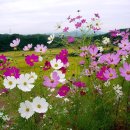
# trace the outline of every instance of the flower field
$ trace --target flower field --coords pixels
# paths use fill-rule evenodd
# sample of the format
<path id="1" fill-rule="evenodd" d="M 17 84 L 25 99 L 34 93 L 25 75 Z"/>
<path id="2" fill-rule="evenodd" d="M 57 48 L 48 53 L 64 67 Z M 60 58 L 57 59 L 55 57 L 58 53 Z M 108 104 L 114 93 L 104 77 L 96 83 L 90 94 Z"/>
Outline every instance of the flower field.
<path id="1" fill-rule="evenodd" d="M 34 47 L 33 44 L 29 44 L 23 47 L 23 50 L 18 50 L 18 47 L 22 41 L 18 38 L 12 40 L 9 45 L 13 51 L 0 53 L 0 130 L 129 130 L 130 128 L 130 53 L 129 30 L 122 31 L 118 30 L 114 30 L 110 32 L 110 37 L 102 37 L 102 39 L 93 39 L 93 34 L 88 36 L 87 31 L 93 31 L 95 33 L 100 30 L 100 15 L 96 13 L 89 23 L 82 16 L 78 15 L 75 17 L 68 17 L 69 24 L 73 24 L 76 30 L 80 30 L 82 34 L 82 37 L 65 36 L 61 35 L 60 38 L 63 47 L 59 48 L 49 49 L 43 44 L 38 44 Z M 48 39 L 48 44 L 52 44 L 55 39 L 54 33 Z M 66 26 L 62 28 L 63 33 L 67 33 L 70 27 Z M 59 24 L 57 29 L 61 29 Z"/>

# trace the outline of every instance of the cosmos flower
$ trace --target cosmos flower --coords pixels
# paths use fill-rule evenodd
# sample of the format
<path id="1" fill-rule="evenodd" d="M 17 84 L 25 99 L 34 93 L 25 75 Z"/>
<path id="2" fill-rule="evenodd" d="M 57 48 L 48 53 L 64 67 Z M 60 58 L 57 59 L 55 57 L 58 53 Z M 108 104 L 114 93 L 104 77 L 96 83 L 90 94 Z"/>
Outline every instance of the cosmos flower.
<path id="1" fill-rule="evenodd" d="M 80 28 L 82 25 L 82 23 L 81 22 L 77 22 L 75 25 L 76 29 Z"/>
<path id="2" fill-rule="evenodd" d="M 124 39 L 120 41 L 122 42 L 118 44 L 119 48 L 121 48 L 123 50 L 130 51 L 130 43 L 128 39 Z"/>
<path id="3" fill-rule="evenodd" d="M 104 37 L 102 41 L 103 44 L 106 45 L 110 43 L 110 38 L 106 37 Z"/>
<path id="4" fill-rule="evenodd" d="M 18 110 L 19 114 L 20 112 L 21 117 L 28 119 L 34 114 L 34 111 L 32 107 L 32 103 L 30 101 L 26 100 L 25 102 L 20 103 L 20 108 Z"/>
<path id="5" fill-rule="evenodd" d="M 65 83 L 66 79 L 65 78 L 65 74 L 61 72 L 63 71 L 58 70 L 55 70 L 51 73 L 51 77 L 53 80 L 53 77 L 52 76 L 54 72 L 56 72 L 59 78 L 58 82 L 59 81 L 61 83 Z"/>
<path id="6" fill-rule="evenodd" d="M 21 74 L 19 78 L 17 80 L 17 87 L 21 90 L 25 92 L 27 92 L 31 91 L 34 86 L 34 84 L 33 84 L 35 80 L 34 79 L 36 78 L 32 77 L 32 73 L 31 75 L 27 73 L 25 74 Z"/>
<path id="7" fill-rule="evenodd" d="M 46 102 L 45 98 L 42 98 L 38 96 L 34 98 L 32 103 L 32 107 L 35 112 L 40 113 L 46 113 L 48 109 L 49 105 L 48 102 Z"/>
<path id="8" fill-rule="evenodd" d="M 106 81 L 109 79 L 105 77 L 104 74 L 104 72 L 110 67 L 104 66 L 102 66 L 100 70 L 96 73 L 96 77 L 101 80 Z"/>
<path id="9" fill-rule="evenodd" d="M 46 53 L 47 49 L 47 47 L 42 44 L 40 46 L 39 44 L 35 47 L 34 48 L 35 52 L 39 52 L 43 54 Z"/>
<path id="10" fill-rule="evenodd" d="M 51 67 L 51 65 L 49 61 L 45 61 L 45 63 L 43 69 L 44 70 L 49 70 Z"/>
<path id="11" fill-rule="evenodd" d="M 88 49 L 92 59 L 94 60 L 98 57 L 102 55 L 103 54 L 99 53 L 98 48 L 95 46 L 90 46 L 89 49 Z"/>
<path id="12" fill-rule="evenodd" d="M 63 85 L 58 91 L 58 93 L 59 95 L 64 97 L 64 96 L 68 95 L 67 94 L 70 90 L 71 89 L 67 86 L 65 86 Z"/>
<path id="13" fill-rule="evenodd" d="M 87 85 L 83 82 L 79 81 L 75 81 L 74 83 L 73 81 L 73 85 L 74 85 L 79 88 L 84 87 Z"/>
<path id="14" fill-rule="evenodd" d="M 70 27 L 65 27 L 63 30 L 63 32 L 68 32 L 69 28 Z"/>
<path id="15" fill-rule="evenodd" d="M 24 51 L 28 51 L 32 48 L 32 44 L 28 44 L 26 47 L 25 45 L 23 49 Z"/>
<path id="16" fill-rule="evenodd" d="M 11 44 L 10 42 L 10 47 L 16 48 L 19 44 L 20 43 L 20 39 L 18 38 L 15 39 L 17 40 L 13 40 Z"/>
<path id="17" fill-rule="evenodd" d="M 51 78 L 50 78 L 46 76 L 44 76 L 44 80 L 43 85 L 50 88 L 55 88 L 59 83 L 59 79 L 60 79 L 57 73 L 58 72 L 53 72 L 51 76 Z"/>
<path id="18" fill-rule="evenodd" d="M 27 55 L 25 58 L 26 63 L 30 66 L 34 66 L 34 63 L 39 61 L 39 56 L 38 56 L 34 54 L 30 55 Z"/>
<path id="19" fill-rule="evenodd" d="M 20 74 L 20 69 L 19 69 L 15 67 L 8 67 L 10 68 L 6 68 L 4 74 L 4 76 L 7 76 L 5 77 L 10 76 L 14 76 L 15 78 L 19 78 Z"/>
<path id="20" fill-rule="evenodd" d="M 12 89 L 16 87 L 17 81 L 15 77 L 13 76 L 7 76 L 4 80 L 3 85 L 4 85 L 6 89 Z"/>
<path id="21" fill-rule="evenodd" d="M 126 79 L 128 81 L 130 81 L 130 63 L 129 65 L 126 61 L 123 65 L 124 66 L 119 68 L 120 74 L 120 75 Z"/>
<path id="22" fill-rule="evenodd" d="M 53 34 L 48 37 L 48 42 L 46 43 L 51 44 L 52 43 L 55 37 L 55 35 Z"/>
<path id="23" fill-rule="evenodd" d="M 67 37 L 68 43 L 73 43 L 75 40 L 75 38 L 71 36 L 69 36 Z"/>
<path id="24" fill-rule="evenodd" d="M 68 63 L 68 51 L 66 49 L 62 49 L 59 54 L 60 55 L 56 55 L 56 60 L 60 59 L 64 65 Z"/>
<path id="25" fill-rule="evenodd" d="M 50 63 L 52 68 L 57 70 L 63 67 L 63 64 L 61 60 L 59 58 L 58 60 L 54 59 L 50 61 Z"/>
<path id="26" fill-rule="evenodd" d="M 109 80 L 117 78 L 116 70 L 115 69 L 110 68 L 106 70 L 105 70 L 104 74 L 105 78 Z"/>

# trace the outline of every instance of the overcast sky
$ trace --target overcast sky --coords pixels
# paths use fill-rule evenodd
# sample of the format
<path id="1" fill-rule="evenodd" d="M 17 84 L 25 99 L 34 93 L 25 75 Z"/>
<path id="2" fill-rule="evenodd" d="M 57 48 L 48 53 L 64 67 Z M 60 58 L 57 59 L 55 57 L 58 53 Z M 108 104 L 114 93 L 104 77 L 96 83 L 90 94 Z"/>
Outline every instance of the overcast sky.
<path id="1" fill-rule="evenodd" d="M 76 11 L 79 9 L 81 10 L 81 14 L 88 19 L 95 13 L 99 13 L 101 15 L 101 19 L 103 24 L 102 27 L 102 31 L 106 31 L 117 28 L 123 28 L 130 27 L 130 0 L 0 0 L 0 33 L 14 33 L 27 34 L 42 33 L 55 32 L 55 26 L 57 23 L 65 21 L 66 17 L 69 15 L 76 15 Z"/>

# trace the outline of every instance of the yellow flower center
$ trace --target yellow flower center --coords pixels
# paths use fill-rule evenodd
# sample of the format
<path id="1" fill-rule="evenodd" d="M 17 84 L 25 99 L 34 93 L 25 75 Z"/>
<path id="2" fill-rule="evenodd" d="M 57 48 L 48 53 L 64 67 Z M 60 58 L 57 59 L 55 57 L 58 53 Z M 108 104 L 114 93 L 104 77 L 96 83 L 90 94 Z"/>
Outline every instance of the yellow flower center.
<path id="1" fill-rule="evenodd" d="M 129 75 L 130 75 L 130 71 L 125 72 Z"/>
<path id="2" fill-rule="evenodd" d="M 25 82 L 22 84 L 25 86 L 28 84 Z"/>
<path id="3" fill-rule="evenodd" d="M 12 81 L 9 81 L 9 85 L 12 85 L 13 84 Z"/>
<path id="4" fill-rule="evenodd" d="M 29 112 L 30 109 L 28 108 L 26 108 L 26 112 Z"/>
<path id="5" fill-rule="evenodd" d="M 112 77 L 113 75 L 114 74 L 109 74 L 109 77 Z"/>
<path id="6" fill-rule="evenodd" d="M 37 108 L 41 108 L 41 105 L 39 104 L 38 103 Z"/>
<path id="7" fill-rule="evenodd" d="M 58 64 L 55 64 L 55 67 L 58 67 Z"/>

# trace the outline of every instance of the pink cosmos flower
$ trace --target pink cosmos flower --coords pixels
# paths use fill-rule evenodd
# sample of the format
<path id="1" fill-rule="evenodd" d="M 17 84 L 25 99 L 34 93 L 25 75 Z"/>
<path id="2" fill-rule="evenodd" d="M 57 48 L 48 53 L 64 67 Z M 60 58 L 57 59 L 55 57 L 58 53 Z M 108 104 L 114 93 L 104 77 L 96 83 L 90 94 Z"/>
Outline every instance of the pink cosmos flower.
<path id="1" fill-rule="evenodd" d="M 4 64 L 5 64 L 7 60 L 6 56 L 2 55 L 0 55 L 0 70 L 3 70 L 4 66 Z"/>
<path id="2" fill-rule="evenodd" d="M 120 31 L 115 29 L 116 30 L 111 30 L 110 32 L 112 37 L 118 37 L 116 36 L 120 35 Z"/>
<path id="3" fill-rule="evenodd" d="M 73 43 L 75 40 L 75 38 L 71 36 L 68 36 L 67 40 L 68 38 L 68 43 Z"/>
<path id="4" fill-rule="evenodd" d="M 59 83 L 59 79 L 60 79 L 57 73 L 58 72 L 53 72 L 52 74 L 52 78 L 50 79 L 49 77 L 45 76 L 44 75 L 44 80 L 43 85 L 50 88 L 55 88 Z"/>
<path id="5" fill-rule="evenodd" d="M 117 54 L 120 56 L 125 56 L 129 53 L 125 50 L 121 50 L 123 49 L 119 50 L 118 49 Z"/>
<path id="6" fill-rule="evenodd" d="M 11 44 L 10 42 L 10 47 L 16 48 L 19 44 L 20 43 L 20 39 L 18 38 L 15 39 L 17 40 L 13 40 Z"/>
<path id="7" fill-rule="evenodd" d="M 80 28 L 82 25 L 82 23 L 81 22 L 77 22 L 75 25 L 76 29 Z"/>
<path id="8" fill-rule="evenodd" d="M 84 87 L 87 85 L 83 82 L 79 81 L 75 81 L 74 83 L 73 81 L 73 85 L 74 85 L 79 88 Z"/>
<path id="9" fill-rule="evenodd" d="M 26 47 L 25 45 L 23 49 L 24 51 L 28 51 L 32 48 L 32 44 L 28 44 Z"/>
<path id="10" fill-rule="evenodd" d="M 130 43 L 128 39 L 124 39 L 120 41 L 122 42 L 117 45 L 119 45 L 119 49 L 120 48 L 123 50 L 130 51 Z"/>
<path id="11" fill-rule="evenodd" d="M 75 19 L 81 19 L 83 17 L 79 15 L 78 16 L 77 15 Z"/>
<path id="12" fill-rule="evenodd" d="M 110 65 L 110 64 L 117 65 L 119 63 L 120 59 L 119 55 L 117 54 L 112 53 L 112 54 L 109 53 L 107 54 L 102 55 L 99 59 L 99 63 L 106 63 Z"/>
<path id="13" fill-rule="evenodd" d="M 83 46 L 83 48 L 82 46 L 80 50 L 84 51 L 88 51 L 88 47 L 87 46 Z"/>
<path id="14" fill-rule="evenodd" d="M 90 46 L 89 49 L 88 49 L 91 56 L 91 59 L 95 60 L 96 58 L 102 55 L 103 54 L 99 53 L 98 48 L 95 46 Z"/>
<path id="15" fill-rule="evenodd" d="M 46 61 L 44 66 L 43 69 L 44 70 L 49 70 L 51 67 L 51 65 L 49 61 Z"/>
<path id="16" fill-rule="evenodd" d="M 70 27 L 65 27 L 63 30 L 63 32 L 68 32 L 69 28 Z"/>
<path id="17" fill-rule="evenodd" d="M 35 48 L 34 46 L 35 52 L 45 53 L 47 51 L 47 47 L 42 44 L 40 45 L 38 44 Z"/>
<path id="18" fill-rule="evenodd" d="M 83 60 L 79 62 L 80 65 L 84 65 L 85 63 L 85 61 Z"/>
<path id="19" fill-rule="evenodd" d="M 18 68 L 14 67 L 9 67 L 8 69 L 7 67 L 4 73 L 4 76 L 7 76 L 5 77 L 10 76 L 14 76 L 15 78 L 19 78 L 20 74 L 20 70 Z"/>
<path id="20" fill-rule="evenodd" d="M 75 21 L 75 18 L 71 18 L 69 22 L 71 23 Z"/>
<path id="21" fill-rule="evenodd" d="M 120 75 L 126 79 L 128 81 L 130 81 L 130 64 L 127 63 L 127 62 L 122 65 L 124 66 L 119 69 L 120 71 Z"/>
<path id="22" fill-rule="evenodd" d="M 106 53 L 106 58 L 105 58 L 108 64 L 112 64 L 117 65 L 119 63 L 120 59 L 118 54 L 113 54 L 115 53 L 109 54 L 111 53 L 107 54 Z"/>
<path id="23" fill-rule="evenodd" d="M 101 70 L 97 72 L 96 77 L 101 80 L 105 81 L 109 80 L 104 76 L 104 72 L 110 67 L 104 66 L 100 69 Z"/>
<path id="24" fill-rule="evenodd" d="M 116 70 L 115 69 L 110 68 L 106 70 L 105 70 L 104 74 L 105 78 L 109 80 L 117 78 Z"/>
<path id="25" fill-rule="evenodd" d="M 39 61 L 39 56 L 38 56 L 34 54 L 30 55 L 27 55 L 25 59 L 26 63 L 30 66 L 34 66 L 34 63 Z"/>
<path id="26" fill-rule="evenodd" d="M 71 89 L 67 86 L 62 86 L 58 91 L 58 93 L 59 95 L 64 97 L 64 96 L 68 95 L 67 94 L 70 90 Z"/>

